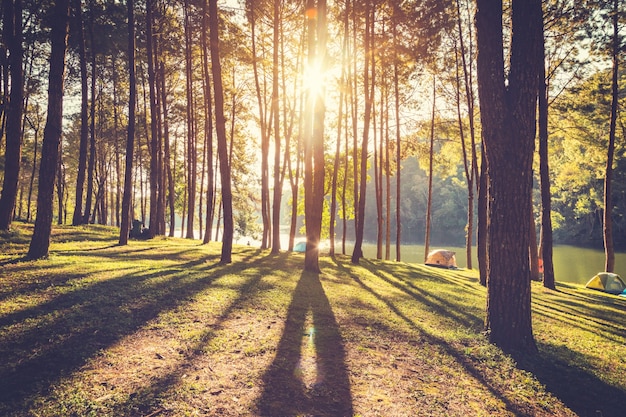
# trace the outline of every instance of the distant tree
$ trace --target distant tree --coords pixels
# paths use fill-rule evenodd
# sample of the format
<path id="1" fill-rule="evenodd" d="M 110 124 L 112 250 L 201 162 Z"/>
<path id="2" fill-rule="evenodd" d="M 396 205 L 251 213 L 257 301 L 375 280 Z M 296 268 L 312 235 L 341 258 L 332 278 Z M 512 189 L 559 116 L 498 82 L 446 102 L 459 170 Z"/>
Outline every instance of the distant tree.
<path id="1" fill-rule="evenodd" d="M 365 6 L 365 29 L 364 52 L 366 59 L 363 69 L 363 78 L 365 102 L 365 112 L 363 116 L 363 130 L 361 146 L 360 171 L 355 167 L 355 199 L 356 235 L 355 244 L 351 259 L 352 263 L 358 264 L 363 255 L 362 245 L 363 243 L 365 223 L 365 210 L 367 182 L 368 148 L 373 95 L 370 83 L 370 71 L 373 71 L 374 61 L 373 55 L 371 52 L 373 40 L 375 11 L 368 0 Z M 355 164 L 358 159 L 356 157 L 356 145 L 355 148 Z M 371 55 L 372 59 L 368 59 Z"/>
<path id="2" fill-rule="evenodd" d="M 539 67 L 542 9 L 540 0 L 523 1 L 513 0 L 511 10 L 511 25 L 510 62 L 508 68 L 508 80 L 505 76 L 503 30 L 503 5 L 501 0 L 478 0 L 476 18 L 478 49 L 478 82 L 483 136 L 488 164 L 489 185 L 488 226 L 488 253 L 487 282 L 488 292 L 486 326 L 491 341 L 505 350 L 535 351 L 536 347 L 533 335 L 531 316 L 530 271 L 528 259 L 529 222 L 519 219 L 527 219 L 531 209 L 532 171 L 532 159 L 534 148 Z"/>
<path id="3" fill-rule="evenodd" d="M 135 132 L 136 85 L 135 64 L 135 31 L 134 4 L 134 0 L 127 0 L 128 41 L 127 49 L 128 53 L 129 85 L 128 118 L 124 183 L 124 189 L 122 201 L 122 211 L 119 242 L 120 245 L 126 245 L 128 242 L 130 227 L 131 213 L 131 202 L 133 191 L 133 167 Z"/>
<path id="4" fill-rule="evenodd" d="M 148 97 L 150 113 L 150 147 L 150 217 L 149 236 L 152 237 L 164 234 L 164 230 L 160 229 L 160 223 L 159 208 L 159 199 L 163 191 L 160 187 L 161 170 L 160 167 L 160 143 L 158 119 L 159 115 L 159 103 L 157 99 L 158 95 L 155 62 L 156 39 L 154 33 L 154 18 L 155 0 L 149 0 L 146 4 L 146 54 L 148 74 L 148 85 L 149 93 Z"/>
<path id="5" fill-rule="evenodd" d="M 78 159 L 78 168 L 76 180 L 75 199 L 74 211 L 72 224 L 75 226 L 83 223 L 83 198 L 87 161 L 89 133 L 88 130 L 89 117 L 88 113 L 89 105 L 89 98 L 87 62 L 84 32 L 84 25 L 81 0 L 74 0 L 75 20 L 77 27 L 77 36 L 81 82 L 81 109 L 80 113 L 81 121 L 80 137 Z"/>
<path id="6" fill-rule="evenodd" d="M 202 5 L 202 30 L 201 35 L 202 59 L 203 86 L 205 113 L 205 128 L 206 148 L 205 150 L 207 162 L 208 178 L 206 202 L 206 214 L 205 231 L 203 239 L 203 243 L 208 243 L 211 239 L 215 198 L 215 186 L 213 162 L 214 158 L 213 121 L 212 96 L 211 93 L 209 57 L 210 52 L 207 35 L 209 30 L 209 21 L 208 0 L 203 0 Z"/>
<path id="7" fill-rule="evenodd" d="M 539 154 L 540 176 L 541 203 L 541 222 L 539 252 L 539 256 L 541 260 L 543 272 L 542 279 L 543 284 L 545 288 L 555 289 L 555 279 L 553 261 L 553 245 L 551 211 L 551 206 L 550 175 L 548 153 L 548 92 L 545 67 L 545 42 L 542 36 L 542 48 L 540 48 L 540 59 L 541 63 L 538 94 L 538 108 L 539 116 L 538 120 L 539 138 Z"/>
<path id="8" fill-rule="evenodd" d="M 280 159 L 281 153 L 280 117 L 279 100 L 279 64 L 280 38 L 282 35 L 280 2 L 275 0 L 273 7 L 273 43 L 272 66 L 272 93 L 271 91 L 274 135 L 274 175 L 272 209 L 272 234 L 271 253 L 276 254 L 280 252 L 280 214 L 282 193 L 281 168 L 281 163 Z"/>
<path id="9" fill-rule="evenodd" d="M 436 102 L 436 75 L 433 74 L 433 100 L 431 114 L 429 141 L 430 144 L 429 149 L 429 161 L 428 184 L 427 206 L 425 223 L 426 227 L 424 243 L 424 262 L 427 259 L 429 250 L 431 229 L 432 213 L 433 185 L 434 146 L 435 132 Z"/>
<path id="10" fill-rule="evenodd" d="M 51 31 L 51 45 L 48 94 L 48 114 L 44 134 L 39 175 L 39 189 L 37 201 L 37 215 L 28 253 L 28 257 L 34 259 L 48 257 L 52 222 L 54 183 L 62 131 L 64 82 L 65 78 L 65 61 L 69 24 L 70 0 L 58 0 L 52 10 Z"/>
<path id="11" fill-rule="evenodd" d="M 618 87 L 619 68 L 619 64 L 621 44 L 619 33 L 619 0 L 613 0 L 612 21 L 613 26 L 612 47 L 612 72 L 610 121 L 609 136 L 605 174 L 604 187 L 604 206 L 603 231 L 605 251 L 605 271 L 610 272 L 614 272 L 615 260 L 615 254 L 613 236 L 613 226 L 612 215 L 613 211 L 612 192 L 613 166 L 614 160 L 616 128 L 618 115 L 619 85 Z"/>
<path id="12" fill-rule="evenodd" d="M 85 204 L 83 215 L 82 223 L 87 224 L 93 221 L 92 216 L 92 203 L 94 191 L 94 180 L 96 165 L 96 98 L 97 66 L 97 52 L 94 47 L 95 41 L 95 16 L 95 2 L 91 0 L 90 5 L 91 12 L 88 24 L 89 34 L 91 46 L 91 82 L 90 89 L 91 97 L 90 101 L 89 132 L 89 142 L 87 166 L 87 186 Z"/>
<path id="13" fill-rule="evenodd" d="M 221 258 L 221 263 L 230 263 L 232 260 L 232 248 L 234 233 L 234 224 L 232 202 L 232 190 L 229 157 L 229 152 L 225 127 L 224 104 L 224 93 L 221 68 L 219 42 L 219 33 L 217 0 L 209 0 L 209 6 L 210 46 L 214 92 L 215 106 L 215 118 L 216 124 L 218 156 L 219 160 L 222 191 L 222 203 L 224 223 L 223 232 Z"/>
<path id="14" fill-rule="evenodd" d="M 0 199 L 0 230 L 9 230 L 12 220 L 17 195 L 21 161 L 22 125 L 24 93 L 23 50 L 22 42 L 23 38 L 22 29 L 22 5 L 21 0 L 6 0 L 2 2 L 3 28 L 3 38 L 9 53 L 10 82 L 11 88 L 6 113 L 6 124 L 5 131 L 6 143 L 4 163 L 4 177 Z"/>

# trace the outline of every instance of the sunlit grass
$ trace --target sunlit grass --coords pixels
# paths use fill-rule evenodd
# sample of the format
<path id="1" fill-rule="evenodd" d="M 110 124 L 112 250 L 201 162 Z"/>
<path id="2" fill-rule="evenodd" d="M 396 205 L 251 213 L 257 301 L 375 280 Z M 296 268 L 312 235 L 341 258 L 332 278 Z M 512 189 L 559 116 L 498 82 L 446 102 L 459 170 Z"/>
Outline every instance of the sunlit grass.
<path id="1" fill-rule="evenodd" d="M 25 261 L 30 227 L 18 224 L 16 230 L 0 238 L 0 263 L 0 414 L 13 416 L 40 415 L 120 416 L 159 415 L 420 415 L 594 415 L 597 409 L 605 416 L 614 415 L 626 399 L 626 299 L 600 294 L 575 285 L 560 285 L 557 291 L 550 291 L 533 282 L 534 329 L 540 355 L 511 357 L 486 341 L 483 331 L 486 290 L 479 285 L 475 271 L 451 271 L 401 263 L 364 260 L 357 266 L 343 256 L 321 258 L 322 275 L 302 273 L 303 255 L 285 253 L 275 256 L 257 248 L 235 245 L 232 265 L 219 264 L 221 244 L 178 239 L 160 238 L 118 246 L 116 229 L 104 227 L 55 227 L 49 260 Z"/>

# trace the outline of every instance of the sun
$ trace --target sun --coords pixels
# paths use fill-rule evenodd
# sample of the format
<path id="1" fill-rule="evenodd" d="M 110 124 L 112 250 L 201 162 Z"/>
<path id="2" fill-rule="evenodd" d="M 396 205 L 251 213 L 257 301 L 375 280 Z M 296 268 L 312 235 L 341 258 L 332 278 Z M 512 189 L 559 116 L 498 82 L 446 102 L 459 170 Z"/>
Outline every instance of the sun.
<path id="1" fill-rule="evenodd" d="M 322 64 L 316 60 L 312 65 L 307 65 L 304 70 L 302 77 L 303 77 L 302 83 L 305 92 L 311 95 L 309 97 L 316 97 L 324 94 L 327 87 L 327 72 Z"/>

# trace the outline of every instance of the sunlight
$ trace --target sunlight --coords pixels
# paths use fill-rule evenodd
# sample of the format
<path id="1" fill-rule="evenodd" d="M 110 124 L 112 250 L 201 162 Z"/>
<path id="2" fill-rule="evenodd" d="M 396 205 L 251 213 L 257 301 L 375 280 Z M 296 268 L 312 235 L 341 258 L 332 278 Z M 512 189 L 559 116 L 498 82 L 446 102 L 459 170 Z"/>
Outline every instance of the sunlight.
<path id="1" fill-rule="evenodd" d="M 319 61 L 320 60 L 316 60 L 313 65 L 307 66 L 304 71 L 303 76 L 303 87 L 305 92 L 310 93 L 310 98 L 312 98 L 324 95 L 325 90 L 327 82 L 326 75 L 327 72 L 323 70 L 323 67 Z"/>

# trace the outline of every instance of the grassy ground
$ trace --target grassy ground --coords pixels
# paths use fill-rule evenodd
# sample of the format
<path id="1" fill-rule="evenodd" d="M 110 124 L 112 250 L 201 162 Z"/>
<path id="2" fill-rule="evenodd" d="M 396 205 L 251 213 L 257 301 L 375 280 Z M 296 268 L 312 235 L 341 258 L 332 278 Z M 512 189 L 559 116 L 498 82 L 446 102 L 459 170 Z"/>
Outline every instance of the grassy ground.
<path id="1" fill-rule="evenodd" d="M 533 283 L 534 329 L 540 355 L 512 358 L 488 343 L 482 334 L 486 290 L 478 284 L 475 271 L 446 271 L 418 265 L 365 260 L 357 267 L 347 257 L 321 258 L 322 275 L 302 273 L 302 254 L 273 255 L 249 246 L 235 246 L 232 265 L 219 265 L 220 244 L 201 245 L 196 241 L 161 238 L 118 247 L 116 230 L 102 227 L 55 227 L 49 260 L 29 261 L 24 259 L 31 232 L 28 226 L 18 224 L 16 230 L 0 237 L 0 416 L 564 416 L 623 416 L 626 405 L 626 300 L 565 284 L 550 292 Z"/>

